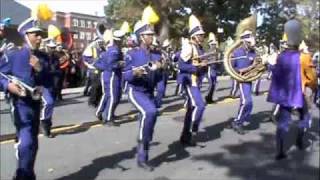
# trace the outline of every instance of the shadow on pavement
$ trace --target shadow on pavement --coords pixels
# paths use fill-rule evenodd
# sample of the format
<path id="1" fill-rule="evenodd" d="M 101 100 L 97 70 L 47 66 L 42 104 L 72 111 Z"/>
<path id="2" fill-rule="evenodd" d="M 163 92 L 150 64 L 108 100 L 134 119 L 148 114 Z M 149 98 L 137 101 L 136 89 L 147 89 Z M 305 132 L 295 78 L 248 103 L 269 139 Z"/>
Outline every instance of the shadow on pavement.
<path id="1" fill-rule="evenodd" d="M 239 178 L 249 180 L 268 180 L 272 179 L 291 180 L 299 179 L 318 180 L 319 178 L 319 167 L 314 167 L 309 165 L 308 160 L 312 157 L 308 155 L 311 152 L 307 152 L 295 150 L 289 152 L 289 159 L 278 162 L 274 160 L 275 146 L 274 144 L 275 138 L 273 134 L 261 133 L 261 140 L 257 141 L 244 142 L 239 144 L 225 145 L 223 147 L 227 152 L 221 153 L 223 152 L 201 155 L 193 157 L 194 160 L 205 161 L 210 163 L 215 166 L 226 168 L 228 169 L 227 176 L 231 178 Z"/>
<path id="2" fill-rule="evenodd" d="M 246 126 L 245 127 L 246 130 L 254 130 L 259 129 L 261 123 L 267 123 L 269 120 L 270 116 L 272 112 L 270 111 L 261 111 L 254 114 L 251 114 L 249 118 L 249 120 L 250 124 Z"/>
<path id="3" fill-rule="evenodd" d="M 10 112 L 10 108 L 6 108 L 8 109 L 2 109 L 0 110 L 0 114 L 9 114 Z"/>
<path id="4" fill-rule="evenodd" d="M 163 113 L 177 112 L 178 111 L 182 108 L 183 108 L 183 104 L 173 104 L 175 105 L 170 105 L 164 108 L 160 111 L 160 114 Z"/>
<path id="5" fill-rule="evenodd" d="M 150 160 L 150 164 L 154 166 L 154 167 L 158 167 L 164 162 L 172 162 L 181 160 L 189 157 L 190 156 L 189 152 L 185 150 L 183 146 L 181 145 L 179 141 L 176 141 L 169 145 L 168 146 L 168 150 L 165 152 Z"/>
<path id="6" fill-rule="evenodd" d="M 134 146 L 131 150 L 127 151 L 125 151 L 110 155 L 94 159 L 91 164 L 84 166 L 78 171 L 63 177 L 56 179 L 59 180 L 87 180 L 92 180 L 96 178 L 102 170 L 107 169 L 114 169 L 118 168 L 122 171 L 126 171 L 130 169 L 131 168 L 121 166 L 119 163 L 124 160 L 130 159 L 134 158 L 134 157 L 136 153 L 136 149 Z"/>

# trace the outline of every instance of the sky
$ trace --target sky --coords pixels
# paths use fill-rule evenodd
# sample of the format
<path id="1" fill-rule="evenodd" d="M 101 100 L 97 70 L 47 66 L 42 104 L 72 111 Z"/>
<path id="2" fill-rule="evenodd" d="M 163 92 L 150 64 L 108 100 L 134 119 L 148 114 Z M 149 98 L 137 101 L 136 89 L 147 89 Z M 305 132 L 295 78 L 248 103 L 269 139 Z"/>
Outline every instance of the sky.
<path id="1" fill-rule="evenodd" d="M 92 15 L 104 16 L 104 12 L 103 7 L 107 4 L 107 0 L 14 0 L 32 9 L 33 8 L 37 6 L 37 4 L 41 3 L 45 3 L 46 4 L 54 11 L 70 12 L 74 12 Z"/>

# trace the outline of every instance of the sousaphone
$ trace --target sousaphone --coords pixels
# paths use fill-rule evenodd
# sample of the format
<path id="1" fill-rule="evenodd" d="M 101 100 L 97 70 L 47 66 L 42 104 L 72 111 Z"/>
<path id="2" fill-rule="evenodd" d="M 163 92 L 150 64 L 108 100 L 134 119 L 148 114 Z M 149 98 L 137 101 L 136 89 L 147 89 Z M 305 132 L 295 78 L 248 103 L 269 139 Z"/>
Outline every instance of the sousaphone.
<path id="1" fill-rule="evenodd" d="M 244 43 L 240 38 L 240 34 L 244 32 L 245 30 L 249 30 L 255 33 L 256 27 L 256 15 L 253 15 L 241 21 L 238 26 L 237 29 L 236 36 L 237 34 L 237 39 L 231 46 L 227 48 L 223 62 L 224 62 L 224 67 L 226 71 L 231 77 L 240 82 L 250 82 L 255 81 L 255 80 L 260 78 L 265 71 L 267 67 L 263 64 L 262 57 L 257 49 L 255 52 L 256 52 L 256 58 L 255 58 L 253 63 L 245 72 L 239 73 L 232 65 L 234 60 L 237 60 L 237 58 L 232 58 L 233 51 L 238 48 L 244 45 L 243 43 Z M 244 58 L 242 57 L 238 57 L 238 59 L 240 58 Z"/>

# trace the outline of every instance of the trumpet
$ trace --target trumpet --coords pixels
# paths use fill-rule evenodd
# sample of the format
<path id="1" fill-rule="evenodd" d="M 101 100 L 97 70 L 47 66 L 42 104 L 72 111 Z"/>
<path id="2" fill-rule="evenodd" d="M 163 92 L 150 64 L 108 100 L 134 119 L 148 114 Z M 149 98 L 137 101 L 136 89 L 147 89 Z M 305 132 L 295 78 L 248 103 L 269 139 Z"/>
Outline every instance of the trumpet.
<path id="1" fill-rule="evenodd" d="M 140 66 L 133 67 L 131 70 L 132 70 L 135 71 L 133 70 L 144 69 L 145 71 L 147 70 L 154 71 L 158 69 L 157 65 L 155 64 L 157 63 L 149 62 Z M 130 71 L 130 70 L 128 70 L 124 72 Z"/>
<path id="2" fill-rule="evenodd" d="M 6 79 L 20 87 L 22 90 L 20 96 L 24 97 L 27 96 L 28 92 L 30 94 L 33 100 L 40 100 L 41 98 L 42 92 L 42 88 L 38 86 L 36 87 L 32 87 L 23 82 L 16 77 L 15 76 L 7 75 L 4 74 L 0 72 L 0 75 Z"/>

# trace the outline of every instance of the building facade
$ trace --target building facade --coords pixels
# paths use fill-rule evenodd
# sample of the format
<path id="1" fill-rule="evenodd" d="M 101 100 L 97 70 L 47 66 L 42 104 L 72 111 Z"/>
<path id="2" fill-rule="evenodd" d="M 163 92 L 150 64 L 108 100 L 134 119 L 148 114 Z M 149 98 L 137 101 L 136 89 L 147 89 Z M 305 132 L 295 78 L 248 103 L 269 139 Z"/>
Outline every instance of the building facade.
<path id="1" fill-rule="evenodd" d="M 73 41 L 73 49 L 82 50 L 92 41 L 96 38 L 96 27 L 99 21 L 103 21 L 104 17 L 90 15 L 77 13 L 72 13 L 56 12 L 53 21 L 56 21 L 57 25 L 61 27 L 62 28 L 66 28 L 72 33 Z"/>

